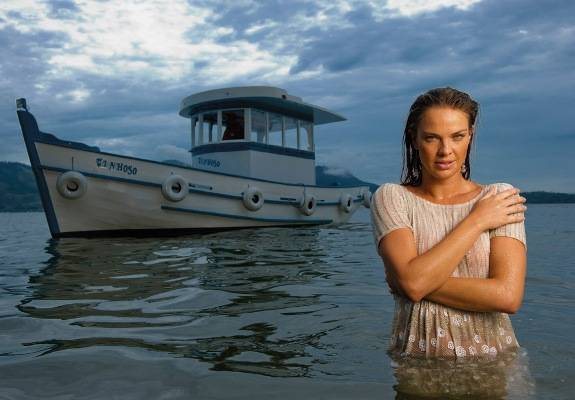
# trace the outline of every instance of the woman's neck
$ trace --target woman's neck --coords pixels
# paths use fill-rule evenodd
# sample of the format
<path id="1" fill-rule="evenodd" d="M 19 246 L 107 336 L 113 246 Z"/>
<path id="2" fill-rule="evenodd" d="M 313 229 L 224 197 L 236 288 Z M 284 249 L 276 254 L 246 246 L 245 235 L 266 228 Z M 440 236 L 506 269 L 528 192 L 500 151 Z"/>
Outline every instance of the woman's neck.
<path id="1" fill-rule="evenodd" d="M 469 180 L 464 179 L 462 176 L 454 176 L 453 179 L 443 180 L 439 180 L 424 176 L 421 185 L 415 188 L 417 193 L 436 202 L 446 202 L 468 196 L 472 193 L 474 193 L 479 190 L 481 186 Z"/>

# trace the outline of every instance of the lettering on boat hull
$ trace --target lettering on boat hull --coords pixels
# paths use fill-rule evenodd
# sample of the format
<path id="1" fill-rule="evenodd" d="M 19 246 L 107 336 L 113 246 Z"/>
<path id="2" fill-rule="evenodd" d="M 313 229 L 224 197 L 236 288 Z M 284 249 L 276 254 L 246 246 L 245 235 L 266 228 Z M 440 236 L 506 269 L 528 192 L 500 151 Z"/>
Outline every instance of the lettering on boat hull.
<path id="1" fill-rule="evenodd" d="M 106 169 L 110 171 L 114 171 L 123 173 L 129 175 L 137 175 L 138 169 L 134 166 L 126 163 L 120 162 L 116 162 L 108 160 L 104 158 L 96 158 L 96 164 L 98 168 Z"/>

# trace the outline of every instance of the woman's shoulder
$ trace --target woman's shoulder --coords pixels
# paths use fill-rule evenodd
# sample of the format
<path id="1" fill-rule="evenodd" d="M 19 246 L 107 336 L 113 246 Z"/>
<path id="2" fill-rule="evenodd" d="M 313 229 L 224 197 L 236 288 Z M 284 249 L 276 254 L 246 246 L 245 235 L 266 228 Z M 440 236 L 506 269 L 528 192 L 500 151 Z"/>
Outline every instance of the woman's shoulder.
<path id="1" fill-rule="evenodd" d="M 392 183 L 384 183 L 376 190 L 372 198 L 371 211 L 371 215 L 376 241 L 379 244 L 380 239 L 392 230 L 402 227 L 411 227 L 411 223 L 409 215 L 409 208 L 406 202 L 405 189 L 400 184 Z"/>
<path id="2" fill-rule="evenodd" d="M 376 190 L 372 198 L 375 206 L 385 205 L 396 208 L 403 208 L 406 201 L 407 200 L 405 194 L 406 189 L 400 184 L 394 183 L 384 183 Z"/>
<path id="3" fill-rule="evenodd" d="M 405 189 L 403 188 L 401 184 L 393 183 L 385 183 L 381 185 L 376 191 L 375 196 L 383 199 L 395 197 L 399 195 L 402 195 Z"/>

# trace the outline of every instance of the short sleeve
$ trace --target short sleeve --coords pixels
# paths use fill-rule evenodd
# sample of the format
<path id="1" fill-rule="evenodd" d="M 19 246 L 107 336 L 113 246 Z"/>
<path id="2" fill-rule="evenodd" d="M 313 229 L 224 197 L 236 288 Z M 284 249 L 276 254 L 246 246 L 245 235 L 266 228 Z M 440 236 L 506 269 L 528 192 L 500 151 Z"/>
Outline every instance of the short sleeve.
<path id="1" fill-rule="evenodd" d="M 489 237 L 492 238 L 498 236 L 502 236 L 515 238 L 523 243 L 525 247 L 527 246 L 526 241 L 525 225 L 523 221 L 517 223 L 509 224 L 502 226 L 498 228 L 489 230 Z M 505 183 L 495 183 L 497 193 L 509 189 L 513 188 L 513 186 L 509 184 Z"/>
<path id="2" fill-rule="evenodd" d="M 390 232 L 397 229 L 406 227 L 412 229 L 412 225 L 407 210 L 406 199 L 403 192 L 403 188 L 396 184 L 387 183 L 379 187 L 373 195 L 370 209 L 371 211 L 371 219 L 376 246 L 378 246 L 381 239 Z"/>

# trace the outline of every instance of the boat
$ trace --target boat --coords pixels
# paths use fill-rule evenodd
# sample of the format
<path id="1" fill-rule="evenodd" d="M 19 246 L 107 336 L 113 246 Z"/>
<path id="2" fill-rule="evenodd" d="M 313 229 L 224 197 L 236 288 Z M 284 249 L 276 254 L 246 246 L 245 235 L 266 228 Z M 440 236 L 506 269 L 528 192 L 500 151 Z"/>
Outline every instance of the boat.
<path id="1" fill-rule="evenodd" d="M 314 126 L 346 120 L 341 115 L 308 103 L 280 88 L 267 86 L 225 88 L 200 92 L 181 100 L 179 115 L 190 120 L 191 164 L 157 161 L 101 151 L 98 147 L 61 139 L 52 134 L 41 131 L 24 98 L 17 99 L 17 113 L 24 140 L 52 237 L 166 235 L 242 228 L 344 224 L 359 207 L 369 207 L 371 194 L 367 186 L 324 186 L 316 184 Z"/>

